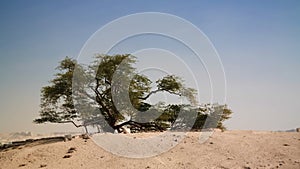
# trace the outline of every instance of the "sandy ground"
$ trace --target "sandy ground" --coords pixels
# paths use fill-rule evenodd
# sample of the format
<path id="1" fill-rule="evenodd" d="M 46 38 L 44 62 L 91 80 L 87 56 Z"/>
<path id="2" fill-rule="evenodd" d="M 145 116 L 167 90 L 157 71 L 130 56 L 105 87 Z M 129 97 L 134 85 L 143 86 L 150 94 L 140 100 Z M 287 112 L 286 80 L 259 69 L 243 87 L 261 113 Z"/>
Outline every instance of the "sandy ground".
<path id="1" fill-rule="evenodd" d="M 185 168 L 189 169 L 198 168 L 208 168 L 206 169 L 217 168 L 223 169 L 230 168 L 240 168 L 244 169 L 261 168 L 275 168 L 300 169 L 300 133 L 293 132 L 289 133 L 285 132 L 269 132 L 247 131 L 226 131 L 224 132 L 214 132 L 212 136 L 204 143 L 200 144 L 198 139 L 200 133 L 196 132 L 190 132 L 175 148 L 154 157 L 137 159 L 121 157 L 108 152 L 96 145 L 92 139 L 85 140 L 80 138 L 76 138 L 71 141 L 39 145 L 29 145 L 0 152 L 0 169 L 8 169 L 15 168 L 28 169 L 34 168 L 69 169 L 86 168 L 88 169 L 117 168 L 158 169 L 163 168 Z M 146 137 L 149 135 L 153 136 L 153 133 L 145 133 L 141 134 L 130 134 L 130 136 L 135 138 Z"/>

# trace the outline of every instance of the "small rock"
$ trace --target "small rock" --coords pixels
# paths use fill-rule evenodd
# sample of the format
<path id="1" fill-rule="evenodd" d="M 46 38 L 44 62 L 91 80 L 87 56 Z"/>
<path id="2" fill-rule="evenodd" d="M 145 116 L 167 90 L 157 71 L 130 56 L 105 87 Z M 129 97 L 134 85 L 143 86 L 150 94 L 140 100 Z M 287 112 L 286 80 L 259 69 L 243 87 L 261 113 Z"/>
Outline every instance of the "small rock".
<path id="1" fill-rule="evenodd" d="M 215 144 L 212 142 L 208 143 L 211 144 Z"/>
<path id="2" fill-rule="evenodd" d="M 228 157 L 227 160 L 234 160 L 234 158 L 232 157 Z"/>
<path id="3" fill-rule="evenodd" d="M 40 168 L 46 167 L 48 165 L 44 164 L 42 164 L 41 163 Z"/>
<path id="4" fill-rule="evenodd" d="M 88 134 L 87 134 L 82 134 L 81 137 L 86 140 L 91 138 L 90 137 Z"/>
<path id="5" fill-rule="evenodd" d="M 70 135 L 65 135 L 64 138 L 65 136 L 65 141 L 71 141 L 72 139 L 72 135 L 68 134 Z"/>
<path id="6" fill-rule="evenodd" d="M 70 158 L 72 156 L 70 155 L 66 155 L 62 158 Z"/>
<path id="7" fill-rule="evenodd" d="M 19 167 L 27 166 L 26 165 L 26 164 L 20 164 Z"/>
<path id="8" fill-rule="evenodd" d="M 284 146 L 290 146 L 290 145 L 285 143 L 285 144 L 282 145 Z"/>
<path id="9" fill-rule="evenodd" d="M 76 151 L 76 147 L 70 147 L 69 151 L 70 150 L 72 150 Z"/>
<path id="10" fill-rule="evenodd" d="M 68 153 L 73 153 L 75 151 L 73 150 L 68 150 L 67 154 Z"/>
<path id="11" fill-rule="evenodd" d="M 70 149 L 69 147 L 68 153 L 74 153 L 72 152 L 76 151 L 76 147 L 71 147 Z"/>

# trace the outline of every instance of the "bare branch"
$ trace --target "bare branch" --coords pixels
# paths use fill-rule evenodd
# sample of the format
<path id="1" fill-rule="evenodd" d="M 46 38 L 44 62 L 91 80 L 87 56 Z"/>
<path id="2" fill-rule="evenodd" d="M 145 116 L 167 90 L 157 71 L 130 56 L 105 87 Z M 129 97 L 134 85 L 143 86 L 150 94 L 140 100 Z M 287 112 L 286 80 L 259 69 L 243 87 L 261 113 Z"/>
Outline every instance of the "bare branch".
<path id="1" fill-rule="evenodd" d="M 66 121 L 59 121 L 56 123 L 71 123 L 78 128 L 84 126 L 82 125 L 77 125 L 74 121 L 70 120 Z"/>
<path id="2" fill-rule="evenodd" d="M 141 97 L 137 98 L 140 99 L 144 100 L 148 99 L 151 95 L 161 91 L 162 91 L 164 90 L 158 89 L 153 91 L 152 91 L 147 95 L 145 97 Z"/>
<path id="3" fill-rule="evenodd" d="M 147 95 L 144 97 L 139 97 L 138 99 L 144 100 L 148 99 L 151 95 L 156 93 L 159 92 L 165 91 L 171 94 L 172 94 L 176 95 L 181 96 L 181 93 L 177 93 L 172 91 L 160 89 L 159 89 L 152 91 Z"/>

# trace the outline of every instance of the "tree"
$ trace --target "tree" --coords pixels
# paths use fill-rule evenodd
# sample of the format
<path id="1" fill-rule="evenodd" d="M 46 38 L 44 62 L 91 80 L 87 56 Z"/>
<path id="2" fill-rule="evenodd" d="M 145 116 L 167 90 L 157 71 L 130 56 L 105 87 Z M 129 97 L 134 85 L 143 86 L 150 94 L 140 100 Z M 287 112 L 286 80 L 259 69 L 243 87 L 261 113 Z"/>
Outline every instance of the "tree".
<path id="1" fill-rule="evenodd" d="M 182 128 L 192 121 L 191 119 L 196 119 L 198 110 L 195 106 L 197 104 L 195 96 L 196 90 L 185 87 L 182 79 L 173 75 L 168 75 L 159 79 L 155 82 L 156 88 L 150 86 L 154 83 L 144 75 L 136 73 L 133 66 L 136 62 L 136 58 L 128 54 L 123 55 L 116 55 L 112 56 L 106 55 L 97 55 L 94 62 L 89 65 L 78 65 L 76 61 L 66 57 L 57 68 L 60 72 L 56 74 L 54 79 L 50 81 L 50 85 L 42 88 L 41 93 L 41 104 L 40 117 L 34 120 L 35 123 L 42 123 L 46 122 L 57 123 L 73 123 L 76 127 L 87 126 L 93 126 L 100 127 L 106 131 L 110 129 L 120 132 L 124 131 L 124 126 L 129 126 L 129 128 L 138 132 L 143 131 L 157 130 L 162 131 L 176 125 Z M 181 97 L 185 97 L 188 103 L 185 105 L 170 105 L 166 106 L 152 105 L 147 102 L 150 97 L 159 92 L 164 92 Z M 178 118 L 181 120 L 176 120 L 181 109 L 185 115 Z M 77 126 L 76 121 L 82 123 Z M 190 115 L 192 111 L 195 115 Z M 223 120 L 229 116 L 224 116 Z"/>
<path id="2" fill-rule="evenodd" d="M 205 104 L 203 105 L 198 107 L 196 111 L 197 111 L 197 116 L 194 124 L 192 128 L 193 130 L 197 130 L 205 128 L 205 129 L 210 128 L 218 128 L 222 130 L 222 131 L 226 130 L 226 127 L 225 127 L 223 122 L 228 119 L 229 119 L 231 114 L 233 113 L 231 109 L 229 109 L 227 105 L 223 105 L 215 104 L 211 105 L 209 104 Z"/>
<path id="3" fill-rule="evenodd" d="M 60 72 L 56 74 L 54 79 L 50 81 L 51 85 L 43 87 L 41 91 L 41 105 L 40 118 L 34 120 L 35 123 L 42 123 L 46 122 L 57 123 L 73 123 L 76 127 L 80 127 L 83 125 L 78 125 L 73 121 L 78 118 L 79 118 L 79 114 L 77 112 L 73 103 L 72 96 L 72 82 L 73 74 L 75 67 L 76 63 L 70 58 L 66 57 L 60 64 L 57 68 Z"/>

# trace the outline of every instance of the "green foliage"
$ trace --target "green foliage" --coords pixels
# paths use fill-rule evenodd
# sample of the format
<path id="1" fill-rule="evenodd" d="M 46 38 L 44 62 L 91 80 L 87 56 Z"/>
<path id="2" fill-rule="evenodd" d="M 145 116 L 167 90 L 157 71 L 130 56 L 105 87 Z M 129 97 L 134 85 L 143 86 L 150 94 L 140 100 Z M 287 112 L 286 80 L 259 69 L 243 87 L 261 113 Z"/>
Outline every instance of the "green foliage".
<path id="1" fill-rule="evenodd" d="M 61 72 L 56 74 L 54 80 L 50 81 L 50 85 L 42 88 L 41 93 L 41 105 L 40 118 L 33 120 L 37 123 L 42 123 L 47 121 L 55 123 L 60 122 L 64 120 L 72 120 L 77 119 L 78 115 L 75 109 L 72 99 L 72 83 L 73 71 L 75 67 L 76 62 L 70 58 L 66 57 L 60 64 L 57 68 Z"/>
<path id="2" fill-rule="evenodd" d="M 115 129 L 121 132 L 121 128 L 125 125 L 129 126 L 137 131 L 164 130 L 168 128 L 175 129 L 191 128 L 196 129 L 200 129 L 204 127 L 216 127 L 224 129 L 223 122 L 230 117 L 232 111 L 225 105 L 207 105 L 201 108 L 197 105 L 195 89 L 185 87 L 182 79 L 173 75 L 168 75 L 159 79 L 155 82 L 156 88 L 151 87 L 153 83 L 149 78 L 144 75 L 136 73 L 133 66 L 136 62 L 136 58 L 130 54 L 112 56 L 106 55 L 97 55 L 94 62 L 90 66 L 76 64 L 76 61 L 66 57 L 57 68 L 58 72 L 48 86 L 43 87 L 41 91 L 41 104 L 40 117 L 34 120 L 35 123 L 53 122 L 51 123 L 72 122 L 77 121 L 81 122 L 83 126 L 89 126 L 100 127 L 106 131 L 110 128 Z M 159 92 L 166 92 L 170 94 L 185 97 L 191 103 L 187 105 L 166 105 L 164 104 L 152 105 L 147 102 L 149 97 Z M 126 104 L 127 99 L 133 107 L 134 111 Z M 117 94 L 117 99 L 122 100 L 119 102 L 115 102 L 114 94 Z M 210 119 L 209 123 L 205 123 L 206 119 Z M 218 123 L 214 124 L 214 120 Z M 127 117 L 130 117 L 129 121 Z"/>

